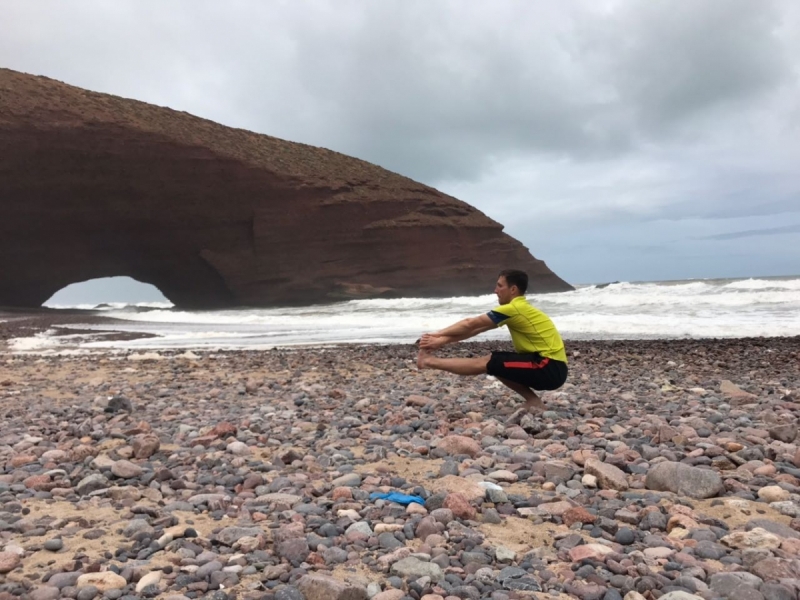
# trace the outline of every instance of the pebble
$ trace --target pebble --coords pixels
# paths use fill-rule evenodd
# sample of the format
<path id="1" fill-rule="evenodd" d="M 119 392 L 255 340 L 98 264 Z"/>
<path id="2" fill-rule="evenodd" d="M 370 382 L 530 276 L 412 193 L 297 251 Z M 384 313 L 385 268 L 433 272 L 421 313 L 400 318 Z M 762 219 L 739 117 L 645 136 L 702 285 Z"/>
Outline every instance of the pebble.
<path id="1" fill-rule="evenodd" d="M 60 550 L 64 547 L 63 540 L 59 538 L 52 538 L 54 539 L 47 540 L 44 544 L 44 548 L 49 551 L 56 552 Z"/>

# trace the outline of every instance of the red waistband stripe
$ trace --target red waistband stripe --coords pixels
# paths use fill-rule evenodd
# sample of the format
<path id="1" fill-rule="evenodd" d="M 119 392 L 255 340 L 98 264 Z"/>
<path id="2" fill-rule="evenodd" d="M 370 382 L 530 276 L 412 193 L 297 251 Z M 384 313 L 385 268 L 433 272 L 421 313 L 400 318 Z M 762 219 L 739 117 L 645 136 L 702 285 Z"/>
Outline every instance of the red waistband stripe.
<path id="1" fill-rule="evenodd" d="M 504 362 L 504 367 L 508 368 L 529 369 L 539 369 L 545 367 L 549 362 L 549 358 L 545 358 L 539 363 L 535 363 L 530 361 L 526 362 Z"/>

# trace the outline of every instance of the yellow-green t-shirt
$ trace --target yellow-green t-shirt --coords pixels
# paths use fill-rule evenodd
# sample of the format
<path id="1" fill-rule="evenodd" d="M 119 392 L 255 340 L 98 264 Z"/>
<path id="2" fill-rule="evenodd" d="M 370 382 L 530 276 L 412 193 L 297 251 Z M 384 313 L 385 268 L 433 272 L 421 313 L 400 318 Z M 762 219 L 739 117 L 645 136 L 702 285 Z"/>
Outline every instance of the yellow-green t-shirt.
<path id="1" fill-rule="evenodd" d="M 565 347 L 560 335 L 552 321 L 546 314 L 530 305 L 524 297 L 518 296 L 509 303 L 495 308 L 487 314 L 497 326 L 508 326 L 515 350 L 520 353 L 530 353 L 537 352 L 542 356 L 567 363 Z"/>

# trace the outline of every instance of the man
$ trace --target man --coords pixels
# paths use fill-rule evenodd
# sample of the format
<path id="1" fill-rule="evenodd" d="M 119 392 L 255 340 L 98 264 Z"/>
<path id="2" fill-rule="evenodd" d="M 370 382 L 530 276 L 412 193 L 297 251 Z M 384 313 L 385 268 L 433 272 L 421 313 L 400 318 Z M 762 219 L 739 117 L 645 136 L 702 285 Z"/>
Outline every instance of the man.
<path id="1" fill-rule="evenodd" d="M 437 369 L 461 375 L 477 375 L 485 373 L 492 375 L 525 399 L 525 405 L 511 417 L 518 420 L 525 411 L 538 413 L 544 410 L 544 404 L 534 390 L 553 390 L 562 386 L 566 380 L 568 371 L 565 347 L 557 330 L 548 316 L 528 303 L 524 296 L 528 285 L 528 277 L 525 272 L 517 270 L 504 270 L 499 275 L 495 290 L 500 305 L 486 314 L 477 317 L 464 319 L 438 332 L 424 334 L 419 341 L 418 369 Z M 477 358 L 440 358 L 429 353 L 445 345 L 467 339 L 498 326 L 507 326 L 516 352 L 497 352 Z"/>

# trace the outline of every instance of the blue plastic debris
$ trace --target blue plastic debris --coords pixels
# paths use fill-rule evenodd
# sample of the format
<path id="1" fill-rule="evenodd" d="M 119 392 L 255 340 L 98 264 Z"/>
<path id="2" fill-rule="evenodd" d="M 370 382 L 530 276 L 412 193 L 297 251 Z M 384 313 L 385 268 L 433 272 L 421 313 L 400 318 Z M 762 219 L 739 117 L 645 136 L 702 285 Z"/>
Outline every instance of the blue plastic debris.
<path id="1" fill-rule="evenodd" d="M 420 496 L 404 494 L 399 492 L 374 492 L 370 494 L 370 500 L 382 499 L 397 503 L 404 505 L 407 505 L 411 503 L 416 503 L 424 505 L 424 499 Z"/>

